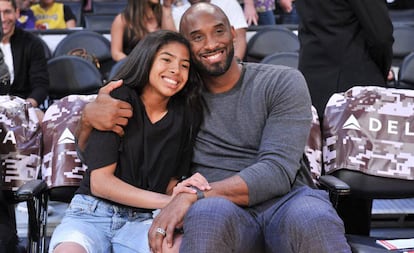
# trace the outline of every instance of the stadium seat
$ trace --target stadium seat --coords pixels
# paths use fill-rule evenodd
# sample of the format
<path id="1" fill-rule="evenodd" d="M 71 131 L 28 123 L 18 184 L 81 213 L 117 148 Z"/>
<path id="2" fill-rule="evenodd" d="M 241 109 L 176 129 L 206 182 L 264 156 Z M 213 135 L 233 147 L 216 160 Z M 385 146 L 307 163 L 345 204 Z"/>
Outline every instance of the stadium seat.
<path id="1" fill-rule="evenodd" d="M 49 81 L 50 79 L 49 96 L 51 101 L 62 98 L 68 95 L 77 94 L 83 95 L 96 94 L 103 84 L 101 73 L 99 71 L 92 63 L 80 57 L 66 55 L 62 55 L 48 60 Z"/>
<path id="2" fill-rule="evenodd" d="M 338 212 L 344 221 L 349 240 L 354 252 L 388 252 L 374 242 L 377 238 L 369 237 L 370 233 L 371 211 L 373 199 L 397 199 L 414 197 L 414 130 L 413 126 L 414 118 L 414 91 L 410 90 L 376 87 L 372 86 L 364 87 L 356 86 L 343 93 L 336 93 L 330 99 L 325 110 L 323 126 L 323 163 L 325 174 L 338 178 L 350 186 L 351 194 L 342 198 L 338 203 Z"/>
<path id="3" fill-rule="evenodd" d="M 46 201 L 54 201 L 68 203 L 70 202 L 83 177 L 86 167 L 81 162 L 77 154 L 74 134 L 84 106 L 95 99 L 97 95 L 70 95 L 57 100 L 47 109 L 42 123 L 43 139 L 44 144 L 42 166 L 42 179 L 47 183 Z M 42 210 L 43 216 L 47 216 L 47 206 Z M 45 222 L 42 229 L 46 229 L 48 223 Z"/>
<path id="4" fill-rule="evenodd" d="M 268 64 L 278 65 L 282 65 L 294 68 L 298 68 L 299 55 L 298 52 L 277 52 L 271 54 L 267 56 L 261 60 L 261 63 Z"/>
<path id="5" fill-rule="evenodd" d="M 397 88 L 408 89 L 414 89 L 414 52 L 411 53 L 405 57 L 400 66 L 399 72 L 398 73 Z"/>
<path id="6" fill-rule="evenodd" d="M 393 35 L 394 39 L 393 47 L 393 61 L 392 65 L 395 66 L 399 67 L 405 57 L 412 52 L 414 52 L 414 26 L 410 26 L 406 25 L 407 26 L 398 26 L 394 27 Z"/>
<path id="7" fill-rule="evenodd" d="M 100 32 L 106 32 L 110 33 L 111 26 L 115 16 L 114 14 L 95 14 L 92 13 L 84 15 L 85 29 Z"/>
<path id="8" fill-rule="evenodd" d="M 126 57 L 121 60 L 115 63 L 112 68 L 108 77 L 108 80 L 111 80 L 117 73 L 124 63 L 126 61 L 127 57 Z"/>
<path id="9" fill-rule="evenodd" d="M 247 46 L 246 55 L 244 60 L 250 62 L 260 62 L 264 58 L 269 55 L 273 53 L 280 52 L 298 52 L 300 45 L 297 35 L 290 30 L 284 27 L 280 26 L 271 26 L 273 27 L 268 27 L 258 30 L 249 40 Z"/>
<path id="10" fill-rule="evenodd" d="M 39 253 L 45 243 L 43 234 L 45 231 L 41 230 L 41 225 L 44 220 L 40 210 L 43 208 L 45 197 L 44 193 L 46 186 L 45 182 L 38 179 L 41 165 L 42 149 L 42 133 L 39 120 L 33 107 L 23 99 L 15 96 L 4 95 L 0 97 L 0 120 L 2 145 L 0 145 L 0 150 L 1 166 L 0 170 L 1 178 L 0 187 L 2 204 L 7 204 L 9 208 L 3 211 L 8 213 L 1 213 L 8 216 L 11 235 L 16 229 L 16 225 L 15 204 L 26 202 L 28 214 L 27 245 L 20 245 L 19 250 L 23 249 L 27 252 Z M 5 223 L 2 216 L 0 220 Z"/>
<path id="11" fill-rule="evenodd" d="M 89 53 L 95 56 L 99 60 L 100 66 L 100 72 L 105 80 L 109 73 L 112 66 L 115 63 L 112 59 L 110 45 L 110 41 L 105 37 L 101 34 L 93 31 L 85 30 L 81 30 L 69 34 L 58 43 L 54 51 L 53 55 L 54 57 L 67 54 L 72 50 L 78 48 L 83 48 Z"/>
<path id="12" fill-rule="evenodd" d="M 115 15 L 120 13 L 123 11 L 127 4 L 127 1 L 94 1 L 92 6 L 93 10 L 93 14 L 113 14 Z"/>

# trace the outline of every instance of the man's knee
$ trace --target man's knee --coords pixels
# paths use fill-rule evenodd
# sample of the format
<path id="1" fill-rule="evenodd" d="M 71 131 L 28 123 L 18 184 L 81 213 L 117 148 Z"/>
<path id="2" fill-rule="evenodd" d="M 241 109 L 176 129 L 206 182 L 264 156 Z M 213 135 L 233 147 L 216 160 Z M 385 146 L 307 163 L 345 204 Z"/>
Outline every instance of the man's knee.
<path id="1" fill-rule="evenodd" d="M 243 224 L 248 224 L 249 221 L 246 215 L 244 210 L 227 199 L 213 197 L 215 198 L 208 198 L 197 201 L 189 210 L 184 220 L 184 231 L 186 232 L 190 231 L 197 230 L 201 227 L 203 227 L 204 231 L 213 230 L 217 233 L 226 233 L 237 225 L 238 226 L 243 226 Z M 196 231 L 193 233 L 197 233 Z"/>
<path id="2" fill-rule="evenodd" d="M 200 200 L 193 204 L 186 215 L 186 219 L 190 219 L 194 217 L 198 217 L 200 216 L 205 217 L 212 216 L 218 219 L 222 218 L 224 219 L 233 213 L 235 209 L 240 208 L 236 205 L 230 201 L 226 199 L 217 197 L 209 198 Z"/>
<path id="3" fill-rule="evenodd" d="M 339 217 L 336 211 L 333 207 L 331 203 L 324 196 L 312 195 L 304 195 L 295 199 L 295 200 L 288 204 L 288 206 L 284 212 L 282 222 L 286 223 L 286 225 L 292 229 L 297 229 L 303 231 L 305 227 L 308 232 L 313 230 L 309 228 L 318 229 L 323 229 L 327 227 L 337 227 L 338 231 L 342 231 L 343 226 L 343 222 Z"/>

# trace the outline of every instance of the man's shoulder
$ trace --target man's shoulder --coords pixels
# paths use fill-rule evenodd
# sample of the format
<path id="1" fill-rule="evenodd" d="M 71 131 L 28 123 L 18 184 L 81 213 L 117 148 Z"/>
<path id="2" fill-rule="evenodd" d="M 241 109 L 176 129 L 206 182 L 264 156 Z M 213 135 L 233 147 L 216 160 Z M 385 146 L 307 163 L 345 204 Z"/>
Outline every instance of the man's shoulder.
<path id="1" fill-rule="evenodd" d="M 244 78 L 246 80 L 250 80 L 249 83 L 256 87 L 260 87 L 262 89 L 266 89 L 272 87 L 275 89 L 282 89 L 286 88 L 291 89 L 298 86 L 305 84 L 304 78 L 300 71 L 297 69 L 281 65 L 266 64 L 258 63 L 243 63 L 245 69 Z"/>
<path id="2" fill-rule="evenodd" d="M 248 72 L 256 73 L 258 75 L 262 75 L 277 74 L 294 72 L 298 72 L 298 70 L 293 68 L 281 65 L 267 64 L 260 63 L 244 62 L 243 64 Z"/>
<path id="3" fill-rule="evenodd" d="M 23 29 L 19 28 L 16 27 L 14 32 L 13 37 L 19 39 L 19 40 L 24 38 L 25 42 L 32 41 L 40 41 L 41 39 L 41 38 L 31 32 L 27 31 Z"/>

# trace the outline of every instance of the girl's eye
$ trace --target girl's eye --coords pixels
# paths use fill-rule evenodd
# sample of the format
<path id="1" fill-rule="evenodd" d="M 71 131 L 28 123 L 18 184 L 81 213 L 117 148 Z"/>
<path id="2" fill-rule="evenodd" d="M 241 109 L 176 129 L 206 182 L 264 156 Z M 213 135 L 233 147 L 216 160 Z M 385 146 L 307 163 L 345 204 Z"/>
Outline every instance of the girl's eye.
<path id="1" fill-rule="evenodd" d="M 170 62 L 170 59 L 166 58 L 162 58 L 162 60 L 166 62 Z"/>
<path id="2" fill-rule="evenodd" d="M 182 67 L 186 69 L 189 69 L 190 66 L 186 64 L 183 64 Z"/>

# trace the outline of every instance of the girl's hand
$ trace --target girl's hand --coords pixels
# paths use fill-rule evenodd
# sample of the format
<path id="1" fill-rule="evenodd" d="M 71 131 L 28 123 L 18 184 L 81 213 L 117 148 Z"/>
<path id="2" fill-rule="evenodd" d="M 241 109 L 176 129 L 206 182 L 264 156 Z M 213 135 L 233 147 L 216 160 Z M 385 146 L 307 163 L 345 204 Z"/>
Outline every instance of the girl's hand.
<path id="1" fill-rule="evenodd" d="M 196 187 L 202 191 L 207 191 L 211 189 L 211 187 L 205 177 L 200 174 L 201 173 L 197 173 L 192 176 L 191 177 L 186 179 L 179 183 L 173 188 L 172 197 L 173 198 L 179 193 L 187 193 L 196 194 L 196 190 L 192 189 L 191 186 L 192 186 Z"/>
<path id="2" fill-rule="evenodd" d="M 207 191 L 211 189 L 211 187 L 208 182 L 206 178 L 199 173 L 195 173 L 190 177 L 184 180 L 178 184 L 177 185 L 192 186 L 196 187 L 202 191 Z"/>

